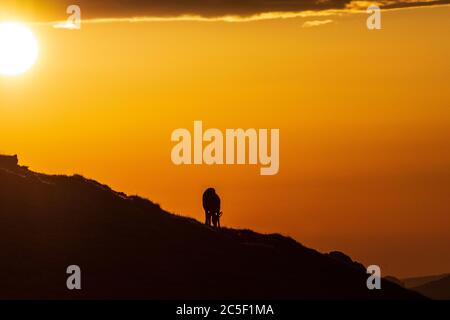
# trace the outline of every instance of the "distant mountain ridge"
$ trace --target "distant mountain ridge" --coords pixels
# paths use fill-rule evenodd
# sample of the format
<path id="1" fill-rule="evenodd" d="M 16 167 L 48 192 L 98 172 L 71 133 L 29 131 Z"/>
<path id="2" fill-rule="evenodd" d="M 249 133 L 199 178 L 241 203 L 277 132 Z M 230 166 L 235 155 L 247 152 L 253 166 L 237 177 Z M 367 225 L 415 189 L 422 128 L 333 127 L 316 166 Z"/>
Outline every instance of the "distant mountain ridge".
<path id="1" fill-rule="evenodd" d="M 412 288 L 421 286 L 427 283 L 439 280 L 444 278 L 450 276 L 450 274 L 441 274 L 439 275 L 435 275 L 416 277 L 411 277 L 403 279 L 402 280 L 404 287 L 408 288 Z"/>
<path id="2" fill-rule="evenodd" d="M 437 300 L 450 300 L 450 274 L 446 274 L 434 275 L 430 276 L 414 277 L 407 278 L 400 280 L 393 277 L 386 277 L 387 280 L 394 282 L 406 288 L 420 293 L 429 298 Z"/>
<path id="3" fill-rule="evenodd" d="M 410 289 L 420 293 L 429 298 L 439 300 L 450 300 L 450 275 L 448 275 L 443 278 L 438 279 L 421 285 L 416 287 Z"/>
<path id="4" fill-rule="evenodd" d="M 33 172 L 7 157 L 0 158 L 0 299 L 24 298 L 29 299 L 425 299 L 422 295 L 385 280 L 382 281 L 382 290 L 368 290 L 366 286 L 367 275 L 363 266 L 339 251 L 324 255 L 306 247 L 292 239 L 278 234 L 265 235 L 248 230 L 223 229 L 219 231 L 207 227 L 193 219 L 170 214 L 149 200 L 113 191 L 107 186 L 78 175 L 70 176 L 48 175 Z M 82 291 L 69 291 L 66 287 L 66 267 L 75 264 L 82 269 Z"/>

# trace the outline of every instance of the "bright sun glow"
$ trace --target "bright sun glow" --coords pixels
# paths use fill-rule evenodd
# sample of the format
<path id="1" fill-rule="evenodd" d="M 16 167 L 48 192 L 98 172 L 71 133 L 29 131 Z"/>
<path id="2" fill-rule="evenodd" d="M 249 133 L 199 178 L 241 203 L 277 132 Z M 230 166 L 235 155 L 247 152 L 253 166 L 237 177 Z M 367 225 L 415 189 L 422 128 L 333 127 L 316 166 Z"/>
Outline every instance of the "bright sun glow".
<path id="1" fill-rule="evenodd" d="M 33 32 L 24 25 L 19 23 L 5 22 L 0 24 L 0 74 L 5 75 L 16 75 L 24 72 L 31 68 L 36 61 L 38 56 L 38 44 Z"/>

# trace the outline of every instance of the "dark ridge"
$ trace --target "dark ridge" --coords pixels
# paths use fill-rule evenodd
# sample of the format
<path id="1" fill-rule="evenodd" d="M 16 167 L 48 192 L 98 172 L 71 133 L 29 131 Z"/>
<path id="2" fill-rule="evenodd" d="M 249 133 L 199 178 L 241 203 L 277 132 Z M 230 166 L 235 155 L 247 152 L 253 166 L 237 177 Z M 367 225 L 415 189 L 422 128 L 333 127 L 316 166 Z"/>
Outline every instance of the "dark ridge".
<path id="1" fill-rule="evenodd" d="M 368 290 L 366 286 L 367 275 L 364 267 L 342 253 L 323 254 L 305 247 L 294 240 L 278 234 L 261 234 L 248 230 L 223 229 L 219 231 L 205 226 L 196 220 L 168 213 L 149 200 L 114 191 L 107 186 L 79 175 L 67 176 L 40 174 L 18 165 L 17 158 L 0 157 L 0 299 L 254 299 L 423 299 L 421 295 L 388 281 L 382 280 L 382 290 Z M 82 272 L 82 290 L 69 291 L 66 287 L 66 268 L 70 265 L 80 265 Z"/>

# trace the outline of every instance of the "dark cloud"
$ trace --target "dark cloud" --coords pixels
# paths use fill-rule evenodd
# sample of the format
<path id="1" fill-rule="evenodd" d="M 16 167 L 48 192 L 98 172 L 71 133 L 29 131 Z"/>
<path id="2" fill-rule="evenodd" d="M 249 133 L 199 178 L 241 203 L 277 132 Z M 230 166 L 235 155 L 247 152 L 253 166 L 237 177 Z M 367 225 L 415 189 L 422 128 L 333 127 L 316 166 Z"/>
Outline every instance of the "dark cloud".
<path id="1" fill-rule="evenodd" d="M 344 9 L 354 1 L 348 0 L 38 0 L 23 0 L 19 1 L 7 0 L 1 0 L 0 9 L 7 13 L 14 11 L 41 19 L 59 19 L 64 16 L 66 7 L 74 3 L 81 7 L 84 18 L 123 18 L 148 16 L 153 17 L 175 17 L 185 15 L 192 15 L 212 18 L 233 15 L 245 17 L 268 12 L 288 12 L 319 11 L 331 9 Z M 450 3 L 450 0 L 415 1 L 411 0 L 380 0 L 384 8 L 396 8 Z"/>
<path id="2" fill-rule="evenodd" d="M 420 7 L 434 5 L 438 5 L 449 4 L 450 0 L 439 0 L 419 1 L 415 1 L 411 0 L 407 1 L 405 0 L 401 0 L 403 1 L 383 1 L 387 3 L 381 7 L 385 9 L 403 8 L 412 7 Z"/>

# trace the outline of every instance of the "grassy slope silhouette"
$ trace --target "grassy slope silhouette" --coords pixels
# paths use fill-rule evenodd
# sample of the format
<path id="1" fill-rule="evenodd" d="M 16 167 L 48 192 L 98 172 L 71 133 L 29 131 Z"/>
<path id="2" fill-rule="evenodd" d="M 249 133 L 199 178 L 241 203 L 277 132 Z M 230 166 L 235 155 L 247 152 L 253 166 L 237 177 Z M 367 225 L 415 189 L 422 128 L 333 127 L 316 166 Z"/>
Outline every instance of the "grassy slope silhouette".
<path id="1" fill-rule="evenodd" d="M 367 275 L 362 265 L 353 262 L 350 258 L 339 252 L 323 254 L 303 246 L 292 239 L 276 234 L 265 235 L 246 230 L 224 229 L 217 231 L 207 227 L 193 219 L 170 214 L 148 200 L 116 192 L 106 186 L 79 176 L 60 176 L 40 174 L 7 162 L 0 161 L 0 298 L 55 299 L 103 299 L 107 298 L 170 299 L 396 299 L 422 299 L 420 295 L 388 281 L 382 281 L 382 290 L 369 291 L 366 286 Z M 66 267 L 74 263 L 82 268 L 82 291 L 70 291 L 66 289 Z"/>

